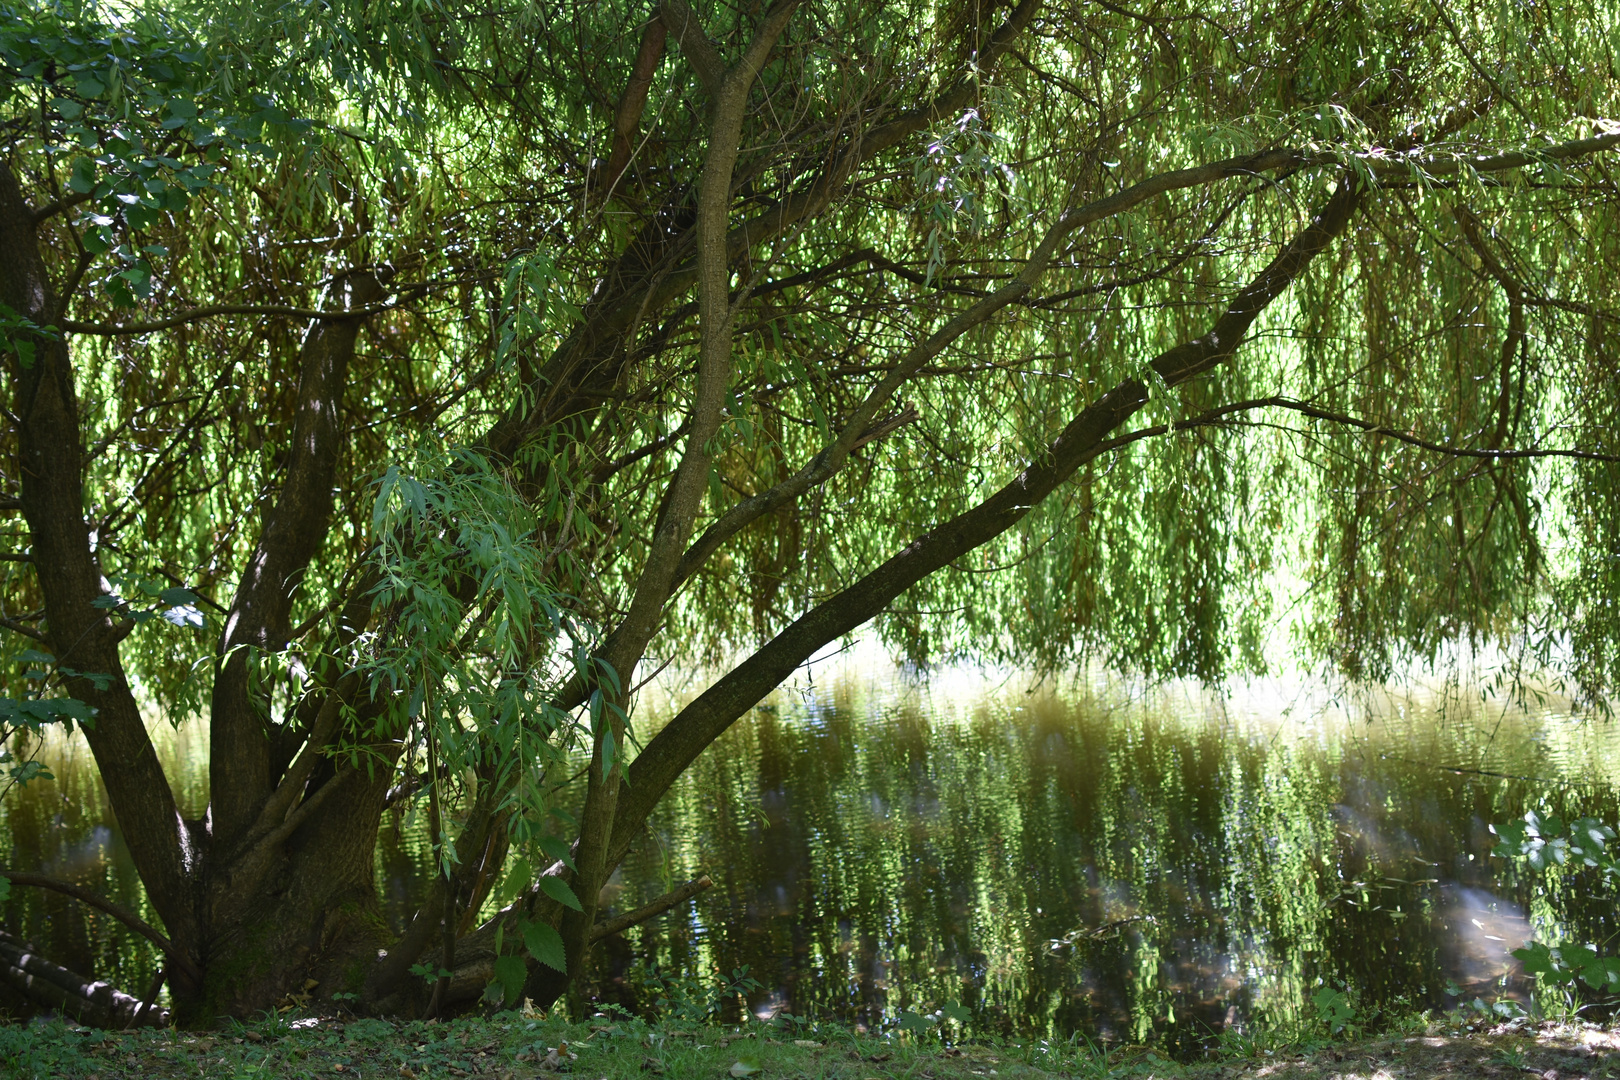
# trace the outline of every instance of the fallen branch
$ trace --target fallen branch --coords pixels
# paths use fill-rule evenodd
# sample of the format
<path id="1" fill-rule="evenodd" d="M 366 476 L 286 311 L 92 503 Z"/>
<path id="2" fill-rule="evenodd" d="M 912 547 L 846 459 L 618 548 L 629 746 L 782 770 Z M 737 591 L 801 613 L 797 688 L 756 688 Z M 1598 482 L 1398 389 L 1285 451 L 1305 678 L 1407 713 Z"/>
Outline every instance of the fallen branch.
<path id="1" fill-rule="evenodd" d="M 589 939 L 591 943 L 649 920 L 713 886 L 712 878 L 705 874 L 640 908 L 614 918 L 597 922 L 590 930 Z"/>
<path id="2" fill-rule="evenodd" d="M 36 954 L 23 942 L 0 930 L 0 980 L 28 1000 L 90 1026 L 112 1029 L 120 1029 L 138 1025 L 163 1026 L 168 1023 L 168 1010 L 151 1009 L 148 1003 L 115 989 L 109 983 L 87 979 Z"/>

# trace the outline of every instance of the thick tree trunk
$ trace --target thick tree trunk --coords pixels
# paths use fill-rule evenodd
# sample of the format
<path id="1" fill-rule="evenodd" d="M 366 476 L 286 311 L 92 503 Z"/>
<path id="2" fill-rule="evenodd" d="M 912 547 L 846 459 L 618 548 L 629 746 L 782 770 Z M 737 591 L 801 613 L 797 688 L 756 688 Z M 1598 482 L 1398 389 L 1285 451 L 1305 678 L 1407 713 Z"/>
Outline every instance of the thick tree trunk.
<path id="1" fill-rule="evenodd" d="M 73 368 L 65 338 L 46 329 L 61 316 L 40 250 L 35 220 L 10 167 L 0 168 L 0 300 L 33 326 L 10 330 L 6 364 L 13 389 L 11 407 L 16 416 L 21 472 L 21 507 L 29 528 L 33 564 L 45 604 L 45 631 L 58 666 L 84 673 L 64 680 L 68 693 L 96 709 L 95 721 L 84 730 L 141 878 L 175 945 L 194 961 L 198 940 L 194 884 L 188 876 L 184 853 L 202 844 L 181 821 L 173 794 L 152 746 L 120 660 L 118 646 L 127 628 L 104 606 L 111 590 L 103 577 L 84 509 L 81 431 Z M 185 987 L 195 966 L 183 963 L 174 973 L 176 987 Z"/>

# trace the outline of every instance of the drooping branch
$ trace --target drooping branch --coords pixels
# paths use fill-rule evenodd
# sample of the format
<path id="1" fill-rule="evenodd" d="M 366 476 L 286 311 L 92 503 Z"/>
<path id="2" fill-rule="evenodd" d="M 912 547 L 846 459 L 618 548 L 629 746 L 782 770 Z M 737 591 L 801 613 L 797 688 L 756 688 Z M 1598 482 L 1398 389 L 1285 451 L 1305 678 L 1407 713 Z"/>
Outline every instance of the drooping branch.
<path id="1" fill-rule="evenodd" d="M 789 503 L 836 473 L 845 463 L 850 449 L 904 382 L 921 366 L 966 332 L 1011 303 L 1026 302 L 1033 294 L 1033 283 L 1041 276 L 1061 241 L 1082 227 L 1122 214 L 1158 196 L 1229 179 L 1341 163 L 1340 157 L 1282 148 L 1203 164 L 1152 176 L 1110 195 L 1063 213 L 1017 277 L 1005 286 L 975 303 L 906 355 L 869 394 L 832 443 L 796 473 L 771 489 L 736 504 L 711 525 L 683 556 L 676 580 L 677 587 L 706 562 L 725 541 L 755 520 Z M 1506 171 L 1543 159 L 1568 160 L 1606 150 L 1620 143 L 1620 132 L 1551 146 L 1535 154 L 1519 153 L 1474 158 L 1471 166 L 1479 172 Z M 1414 167 L 1435 174 L 1457 170 L 1458 158 L 1411 156 L 1397 158 L 1374 154 L 1361 156 L 1363 166 L 1383 177 L 1409 176 Z M 559 694 L 558 703 L 563 708 L 578 707 L 586 691 L 582 680 L 575 679 Z M 733 228 L 729 243 L 734 247 L 751 226 L 747 223 Z M 603 648 L 612 648 L 616 629 Z M 1256 298 L 1241 299 L 1236 303 L 1249 304 Z"/>
<path id="2" fill-rule="evenodd" d="M 1096 447 L 1096 454 L 1106 453 L 1146 439 L 1228 423 L 1234 415 L 1268 409 L 1280 409 L 1295 412 L 1334 424 L 1350 427 L 1444 456 L 1486 460 L 1514 460 L 1560 458 L 1620 463 L 1620 454 L 1559 448 L 1510 450 L 1460 447 L 1422 438 L 1366 419 L 1325 409 L 1281 396 L 1271 396 L 1226 404 L 1170 423 L 1162 423 L 1139 429 L 1105 440 Z"/>
<path id="3" fill-rule="evenodd" d="M 1248 176 L 1296 166 L 1299 158 L 1293 151 L 1278 151 L 1235 158 L 1154 176 L 1110 196 L 1065 210 L 1047 231 L 1017 275 L 1005 285 L 966 308 L 906 354 L 872 390 L 842 428 L 835 440 L 799 471 L 777 485 L 732 507 L 704 532 L 682 558 L 678 582 L 686 580 L 732 536 L 753 521 L 785 505 L 837 474 L 875 421 L 878 413 L 916 372 L 967 333 L 1010 305 L 1027 300 L 1070 236 L 1083 227 L 1127 211 L 1155 197 L 1176 190 L 1213 183 L 1226 178 Z"/>
<path id="4" fill-rule="evenodd" d="M 56 325 L 70 333 L 94 336 L 123 336 L 147 334 L 194 322 L 230 315 L 266 315 L 318 322 L 331 322 L 366 317 L 396 309 L 399 304 L 377 304 L 352 310 L 310 309 L 279 305 L 212 305 L 189 310 L 157 320 L 126 323 L 89 323 L 63 319 Z"/>
<path id="5" fill-rule="evenodd" d="M 1176 427 L 1210 423 L 1218 418 L 1239 411 L 1266 408 L 1283 409 L 1335 424 L 1355 428 L 1369 435 L 1375 435 L 1441 455 L 1482 460 L 1527 460 L 1557 458 L 1605 462 L 1620 462 L 1620 455 L 1575 449 L 1555 448 L 1528 448 L 1518 449 L 1474 448 L 1451 445 L 1420 437 L 1362 418 L 1325 409 L 1306 403 L 1280 397 L 1271 397 L 1227 406 L 1185 423 L 1177 423 Z"/>

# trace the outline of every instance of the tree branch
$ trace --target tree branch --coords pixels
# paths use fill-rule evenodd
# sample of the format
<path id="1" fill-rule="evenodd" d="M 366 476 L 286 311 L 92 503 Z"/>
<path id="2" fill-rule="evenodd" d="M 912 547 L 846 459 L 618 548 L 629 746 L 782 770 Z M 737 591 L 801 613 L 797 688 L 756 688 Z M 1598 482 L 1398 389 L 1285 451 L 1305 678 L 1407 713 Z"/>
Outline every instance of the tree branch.
<path id="1" fill-rule="evenodd" d="M 590 935 L 591 942 L 616 934 L 653 918 L 713 886 L 712 879 L 706 874 L 696 879 L 688 882 L 642 907 L 614 918 L 598 922 L 591 928 Z"/>
<path id="2" fill-rule="evenodd" d="M 52 217 L 87 201 L 93 197 L 93 192 L 80 193 L 76 192 L 46 204 L 33 211 L 33 222 L 36 227 L 40 224 Z"/>
<path id="3" fill-rule="evenodd" d="M 219 645 L 220 660 L 211 701 L 210 789 L 214 844 L 229 852 L 253 829 L 272 791 L 264 703 L 255 700 L 251 674 L 254 650 L 278 650 L 286 641 L 294 595 L 309 563 L 324 544 L 333 505 L 333 481 L 343 444 L 342 407 L 349 366 L 367 306 L 386 289 L 384 278 L 367 270 L 336 277 L 329 292 L 332 318 L 311 325 L 301 349 L 299 386 L 286 477 L 239 583 Z"/>
<path id="4" fill-rule="evenodd" d="M 194 963 L 164 934 L 120 905 L 76 884 L 43 875 L 0 869 L 0 874 L 15 884 L 43 889 L 63 894 L 110 915 L 141 936 L 156 944 L 173 963 L 183 968 L 192 976 L 200 980 L 201 974 Z"/>
<path id="5" fill-rule="evenodd" d="M 243 842 L 246 847 L 256 846 L 261 836 L 274 836 L 278 826 L 284 823 L 299 797 L 304 794 L 309 778 L 337 729 L 348 697 L 358 688 L 361 678 L 360 673 L 351 671 L 327 692 L 300 753 L 264 804 L 247 838 Z"/>
<path id="6" fill-rule="evenodd" d="M 25 624 L 4 616 L 0 616 L 0 628 L 26 636 L 44 644 L 50 645 L 48 637 L 42 632 Z"/>
<path id="7" fill-rule="evenodd" d="M 1226 407 L 1228 412 L 1242 408 L 1280 408 L 1336 424 L 1352 427 L 1372 435 L 1377 435 L 1424 450 L 1452 457 L 1489 460 L 1511 460 L 1557 458 L 1606 462 L 1620 462 L 1620 455 L 1575 449 L 1481 449 L 1452 446 L 1419 437 L 1361 418 L 1324 409 L 1305 403 L 1278 397 Z"/>
<path id="8" fill-rule="evenodd" d="M 711 99 L 717 99 L 726 73 L 726 68 L 717 50 L 684 0 L 660 0 L 660 18 L 663 26 L 674 35 L 683 55 L 699 77 Z"/>
<path id="9" fill-rule="evenodd" d="M 1101 452 L 1108 435 L 1145 404 L 1150 393 L 1146 382 L 1133 378 L 1120 383 L 1078 413 L 1037 459 L 992 496 L 924 534 L 876 569 L 806 613 L 678 713 L 629 765 L 609 859 L 621 859 L 660 797 L 705 747 L 817 650 L 877 615 L 907 588 L 1011 528 L 1080 467 Z M 1156 356 L 1150 366 L 1170 387 L 1185 382 L 1230 357 L 1259 313 L 1344 229 L 1363 191 L 1353 177 L 1345 177 L 1323 209 L 1228 306 L 1207 333 Z"/>
<path id="10" fill-rule="evenodd" d="M 612 195 L 629 164 L 632 152 L 632 137 L 646 105 L 654 74 L 664 54 L 667 28 L 662 16 L 656 15 L 647 25 L 623 96 L 616 111 L 611 152 L 600 187 L 604 200 Z"/>
<path id="11" fill-rule="evenodd" d="M 362 318 L 396 309 L 400 305 L 392 303 L 352 309 L 308 309 L 277 305 L 213 305 L 194 309 L 161 319 L 145 322 L 115 324 L 107 323 L 87 323 L 64 319 L 59 322 L 59 328 L 70 333 L 99 336 L 135 335 L 155 332 L 192 322 L 227 315 L 270 315 L 319 322 L 331 322 Z"/>
<path id="12" fill-rule="evenodd" d="M 697 380 L 684 452 L 665 493 L 647 555 L 620 626 L 595 658 L 613 672 L 618 683 L 602 689 L 606 699 L 593 733 L 593 748 L 575 858 L 574 885 L 584 910 L 565 912 L 560 929 L 565 948 L 567 972 L 576 972 L 588 949 L 622 782 L 610 765 L 613 748 L 624 746 L 624 689 L 661 621 L 676 582 L 677 569 L 702 502 L 715 451 L 712 443 L 722 420 L 732 365 L 732 327 L 735 309 L 729 293 L 728 210 L 749 92 L 766 57 L 784 30 L 799 0 L 782 0 L 765 15 L 742 59 L 725 73 L 713 95 L 709 140 L 697 196 L 697 277 L 700 330 Z M 665 20 L 700 64 L 709 63 L 701 48 L 687 43 L 697 29 L 681 0 L 666 0 Z M 537 965 L 529 974 L 532 998 L 552 1000 L 556 974 Z"/>
<path id="13" fill-rule="evenodd" d="M 108 1029 L 123 1029 L 141 1023 L 164 1024 L 168 1017 L 167 1011 L 153 1012 L 142 1002 L 102 981 L 88 979 L 39 956 L 10 934 L 0 930 L 0 979 L 22 997 L 85 1024 Z"/>

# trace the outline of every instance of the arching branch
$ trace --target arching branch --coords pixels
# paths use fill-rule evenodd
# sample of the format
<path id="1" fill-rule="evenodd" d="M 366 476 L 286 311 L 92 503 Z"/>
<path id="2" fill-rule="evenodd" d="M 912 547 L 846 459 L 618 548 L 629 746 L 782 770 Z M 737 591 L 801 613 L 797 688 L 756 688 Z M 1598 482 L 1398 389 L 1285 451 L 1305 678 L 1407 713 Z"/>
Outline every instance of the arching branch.
<path id="1" fill-rule="evenodd" d="M 113 917 L 136 933 L 157 945 L 174 964 L 182 968 L 192 977 L 201 980 L 201 974 L 194 963 L 167 936 L 125 908 L 87 889 L 69 882 L 43 875 L 0 869 L 0 876 L 6 877 L 14 884 L 44 889 L 68 896 Z"/>

